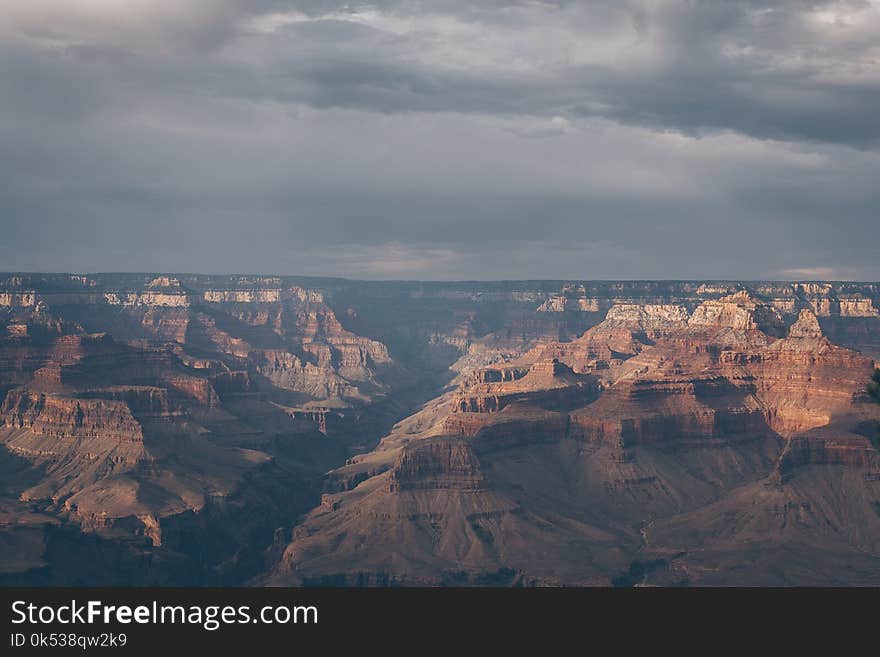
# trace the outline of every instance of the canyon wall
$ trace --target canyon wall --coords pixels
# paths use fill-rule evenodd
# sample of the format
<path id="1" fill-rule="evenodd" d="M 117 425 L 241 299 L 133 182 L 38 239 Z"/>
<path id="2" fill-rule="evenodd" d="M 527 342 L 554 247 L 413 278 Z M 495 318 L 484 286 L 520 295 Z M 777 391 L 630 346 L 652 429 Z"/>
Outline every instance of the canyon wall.
<path id="1" fill-rule="evenodd" d="M 187 274 L 17 274 L 0 274 L 0 511 L 17 520 L 0 529 L 14 546 L 24 531 L 39 553 L 0 582 L 71 583 L 83 574 L 57 556 L 70 549 L 84 555 L 113 554 L 114 564 L 96 583 L 185 583 L 608 584 L 640 559 L 667 564 L 652 575 L 659 583 L 726 583 L 741 573 L 775 583 L 835 583 L 841 572 L 829 567 L 826 579 L 756 558 L 753 565 L 732 558 L 765 540 L 765 554 L 783 554 L 793 546 L 823 564 L 834 554 L 857 560 L 864 573 L 880 573 L 863 555 L 880 545 L 873 504 L 880 501 L 876 427 L 878 408 L 864 393 L 880 351 L 880 284 L 843 282 L 609 281 L 526 281 L 470 283 L 370 282 L 271 276 L 207 276 Z"/>

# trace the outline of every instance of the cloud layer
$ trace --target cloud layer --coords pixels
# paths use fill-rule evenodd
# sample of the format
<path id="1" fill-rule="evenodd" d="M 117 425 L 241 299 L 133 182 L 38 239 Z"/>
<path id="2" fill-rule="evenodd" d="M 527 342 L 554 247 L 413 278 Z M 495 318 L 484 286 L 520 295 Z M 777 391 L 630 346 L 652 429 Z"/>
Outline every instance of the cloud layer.
<path id="1" fill-rule="evenodd" d="M 0 8 L 0 270 L 141 270 L 273 272 L 377 278 L 880 278 L 880 242 L 876 235 L 880 171 L 880 2 L 730 1 L 465 2 L 461 1 L 345 3 L 218 0 L 129 0 L 32 0 Z"/>

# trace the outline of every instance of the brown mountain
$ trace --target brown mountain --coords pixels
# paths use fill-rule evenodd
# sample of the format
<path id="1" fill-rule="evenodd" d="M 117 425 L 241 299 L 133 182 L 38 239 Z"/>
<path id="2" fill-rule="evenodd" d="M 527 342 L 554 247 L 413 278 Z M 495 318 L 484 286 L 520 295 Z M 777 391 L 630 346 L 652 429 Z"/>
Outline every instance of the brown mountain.
<path id="1" fill-rule="evenodd" d="M 68 275 L 0 274 L 0 544 L 3 556 L 0 583 L 545 584 L 844 584 L 880 582 L 880 465 L 876 427 L 880 411 L 865 392 L 880 350 L 880 285 L 847 283 L 628 282 L 382 283 L 275 277 L 126 274 Z"/>
<path id="2" fill-rule="evenodd" d="M 543 344 L 511 364 L 481 371 L 422 412 L 432 419 L 428 427 L 414 433 L 405 421 L 370 455 L 342 471 L 370 463 L 369 477 L 355 488 L 330 495 L 293 530 L 291 541 L 266 581 L 281 584 L 347 583 L 451 584 L 464 583 L 608 584 L 637 578 L 664 583 L 875 583 L 880 575 L 880 459 L 870 433 L 880 414 L 864 390 L 874 368 L 871 360 L 827 341 L 812 310 L 803 310 L 787 330 L 780 312 L 743 291 L 698 305 L 688 318 L 681 311 L 652 306 L 612 308 L 607 319 L 572 342 Z M 850 573 L 838 566 L 851 557 L 859 570 Z M 790 565 L 783 557 L 791 551 L 799 555 Z"/>

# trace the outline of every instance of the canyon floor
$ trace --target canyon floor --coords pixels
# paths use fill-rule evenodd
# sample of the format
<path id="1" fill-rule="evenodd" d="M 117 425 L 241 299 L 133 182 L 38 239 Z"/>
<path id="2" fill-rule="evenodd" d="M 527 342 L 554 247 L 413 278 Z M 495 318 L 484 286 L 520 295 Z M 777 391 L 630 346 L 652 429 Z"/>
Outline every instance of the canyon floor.
<path id="1" fill-rule="evenodd" d="M 880 284 L 828 282 L 646 281 L 369 282 L 296 277 L 153 274 L 0 274 L 0 585 L 616 585 L 878 585 L 880 579 L 880 407 L 869 388 L 880 356 Z"/>

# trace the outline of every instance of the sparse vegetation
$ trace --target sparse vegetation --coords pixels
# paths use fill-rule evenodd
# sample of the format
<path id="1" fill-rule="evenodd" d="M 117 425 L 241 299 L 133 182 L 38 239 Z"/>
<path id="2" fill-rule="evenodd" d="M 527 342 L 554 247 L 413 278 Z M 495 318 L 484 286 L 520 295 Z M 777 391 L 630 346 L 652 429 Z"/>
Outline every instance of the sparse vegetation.
<path id="1" fill-rule="evenodd" d="M 876 368 L 872 378 L 872 382 L 868 384 L 867 389 L 870 396 L 878 403 L 880 403 L 880 368 Z"/>
<path id="2" fill-rule="evenodd" d="M 633 560 L 630 565 L 628 571 L 617 576 L 612 579 L 612 586 L 620 588 L 625 587 L 634 587 L 640 584 L 644 583 L 646 576 L 652 572 L 668 566 L 667 560 L 661 559 L 654 559 L 645 561 Z"/>
<path id="3" fill-rule="evenodd" d="M 880 403 L 880 368 L 875 368 L 872 380 L 867 387 L 867 392 L 875 402 Z M 877 436 L 871 441 L 876 450 L 880 451 L 880 422 L 877 422 Z"/>

